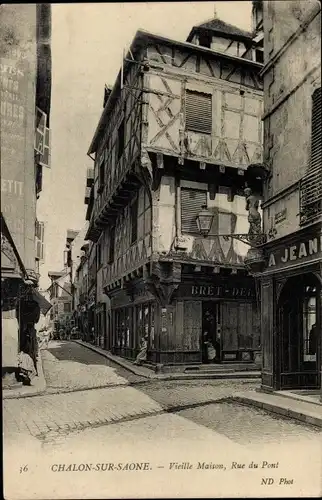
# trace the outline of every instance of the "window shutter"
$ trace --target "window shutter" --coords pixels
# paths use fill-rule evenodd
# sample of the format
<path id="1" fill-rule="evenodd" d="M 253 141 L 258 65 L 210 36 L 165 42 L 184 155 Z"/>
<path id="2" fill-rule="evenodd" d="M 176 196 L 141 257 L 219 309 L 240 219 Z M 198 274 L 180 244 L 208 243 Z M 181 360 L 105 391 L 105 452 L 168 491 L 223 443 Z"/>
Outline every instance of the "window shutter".
<path id="1" fill-rule="evenodd" d="M 191 233 L 199 233 L 198 227 L 196 222 L 196 218 L 198 214 L 201 210 L 203 205 L 207 205 L 207 192 L 205 191 L 191 189 L 187 189 L 181 188 L 181 226 L 182 232 Z"/>
<path id="2" fill-rule="evenodd" d="M 312 121 L 311 150 L 311 154 L 310 171 L 317 171 L 321 172 L 322 164 L 322 122 L 321 117 L 322 113 L 321 86 L 313 93 L 312 100 Z"/>
<path id="3" fill-rule="evenodd" d="M 312 97 L 312 118 L 311 141 L 311 151 L 310 162 L 307 174 L 305 176 L 302 180 L 301 187 L 301 206 L 302 222 L 306 222 L 317 213 L 321 209 L 322 189 L 322 122 L 321 118 L 322 112 L 321 87 L 316 89 Z"/>
<path id="4" fill-rule="evenodd" d="M 205 133 L 210 135 L 212 131 L 212 95 L 186 90 L 186 129 L 188 130 Z"/>

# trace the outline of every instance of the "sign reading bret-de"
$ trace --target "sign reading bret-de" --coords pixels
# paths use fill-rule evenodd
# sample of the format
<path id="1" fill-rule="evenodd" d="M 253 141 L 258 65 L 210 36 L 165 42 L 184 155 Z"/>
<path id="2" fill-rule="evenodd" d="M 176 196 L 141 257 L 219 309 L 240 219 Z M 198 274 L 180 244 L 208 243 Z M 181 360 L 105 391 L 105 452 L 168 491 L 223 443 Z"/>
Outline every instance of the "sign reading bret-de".
<path id="1" fill-rule="evenodd" d="M 255 296 L 255 291 L 254 287 L 250 286 L 240 286 L 238 285 L 234 286 L 228 282 L 227 284 L 209 285 L 191 285 L 190 292 L 191 296 L 196 297 L 218 298 L 241 299 L 253 299 Z"/>
<path id="2" fill-rule="evenodd" d="M 296 261 L 309 261 L 321 255 L 322 251 L 322 236 L 317 237 L 313 237 L 310 239 L 295 242 L 291 245 L 281 247 L 271 252 L 268 257 L 268 267 L 271 268 L 275 266 L 282 267 L 280 266 L 292 265 Z"/>

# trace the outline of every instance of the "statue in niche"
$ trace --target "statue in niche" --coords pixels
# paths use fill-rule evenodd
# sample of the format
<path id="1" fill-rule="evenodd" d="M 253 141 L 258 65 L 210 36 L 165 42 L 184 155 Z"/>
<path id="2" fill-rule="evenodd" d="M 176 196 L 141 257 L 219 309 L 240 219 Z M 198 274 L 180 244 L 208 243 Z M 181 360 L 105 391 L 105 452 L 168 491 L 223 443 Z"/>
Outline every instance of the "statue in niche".
<path id="1" fill-rule="evenodd" d="M 262 233 L 261 220 L 261 216 L 259 212 L 259 201 L 258 197 L 253 194 L 251 188 L 247 187 L 243 190 L 246 198 L 246 209 L 250 215 L 248 215 L 249 229 L 248 234 L 250 238 L 250 241 L 255 241 L 259 240 Z"/>

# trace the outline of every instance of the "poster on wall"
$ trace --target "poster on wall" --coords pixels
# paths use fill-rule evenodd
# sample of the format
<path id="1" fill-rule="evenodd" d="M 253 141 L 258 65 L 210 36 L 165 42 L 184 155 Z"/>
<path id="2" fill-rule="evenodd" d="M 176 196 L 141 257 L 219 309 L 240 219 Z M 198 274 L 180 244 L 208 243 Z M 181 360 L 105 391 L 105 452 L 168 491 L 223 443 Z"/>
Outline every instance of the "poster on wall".
<path id="1" fill-rule="evenodd" d="M 1 65 L 0 63 L 1 117 L 1 210 L 5 217 L 8 227 L 21 258 L 25 261 L 25 234 L 32 231 L 28 213 L 35 208 L 30 198 L 33 192 L 34 164 L 33 146 L 27 143 L 34 137 L 34 125 L 28 117 L 35 102 L 33 87 L 35 83 L 35 78 L 32 69 L 36 62 L 36 52 L 32 47 L 36 34 L 33 27 L 35 15 L 35 8 L 26 11 L 22 10 L 21 19 L 25 26 L 17 25 L 17 20 L 12 8 L 2 9 L 1 16 L 1 23 L 3 27 L 0 33 Z"/>

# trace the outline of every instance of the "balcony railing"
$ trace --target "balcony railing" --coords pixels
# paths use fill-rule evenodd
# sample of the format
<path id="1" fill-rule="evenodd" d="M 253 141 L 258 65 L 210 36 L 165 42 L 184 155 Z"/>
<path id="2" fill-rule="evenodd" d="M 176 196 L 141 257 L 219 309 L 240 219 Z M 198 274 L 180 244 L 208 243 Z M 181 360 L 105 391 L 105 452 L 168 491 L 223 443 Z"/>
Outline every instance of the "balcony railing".
<path id="1" fill-rule="evenodd" d="M 322 163 L 319 167 L 307 173 L 302 179 L 300 183 L 300 224 L 302 225 L 312 223 L 318 218 L 322 215 Z"/>

